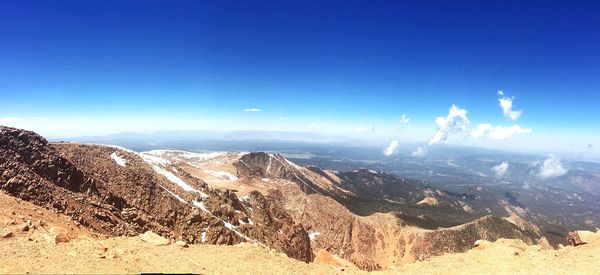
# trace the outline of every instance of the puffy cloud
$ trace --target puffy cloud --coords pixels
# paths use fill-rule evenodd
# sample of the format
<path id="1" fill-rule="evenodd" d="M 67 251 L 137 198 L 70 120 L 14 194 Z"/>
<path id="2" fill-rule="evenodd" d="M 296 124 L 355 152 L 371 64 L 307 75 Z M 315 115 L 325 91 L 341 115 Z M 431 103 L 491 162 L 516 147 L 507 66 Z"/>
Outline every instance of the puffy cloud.
<path id="1" fill-rule="evenodd" d="M 559 159 L 555 156 L 551 155 L 539 165 L 539 170 L 537 176 L 540 178 L 544 179 L 562 176 L 566 174 L 568 171 L 561 163 Z"/>
<path id="2" fill-rule="evenodd" d="M 246 112 L 260 112 L 263 110 L 256 108 L 247 108 L 243 110 Z"/>
<path id="3" fill-rule="evenodd" d="M 450 108 L 447 117 L 437 117 L 435 121 L 438 129 L 431 139 L 429 140 L 428 145 L 432 145 L 446 140 L 450 134 L 466 131 L 470 128 L 470 122 L 467 116 L 467 110 L 460 108 L 453 104 Z"/>
<path id="4" fill-rule="evenodd" d="M 522 134 L 527 134 L 532 132 L 532 129 L 528 128 L 523 128 L 518 125 L 508 126 L 495 126 L 495 127 L 487 123 L 479 124 L 477 128 L 473 129 L 470 134 L 472 138 L 479 138 L 484 136 L 488 136 L 490 138 L 494 140 L 498 140 L 509 139 L 517 135 Z"/>
<path id="5" fill-rule="evenodd" d="M 414 150 L 411 154 L 411 156 L 421 158 L 419 157 L 423 157 L 427 154 L 427 150 L 424 148 L 420 146 Z"/>
<path id="6" fill-rule="evenodd" d="M 399 145 L 399 144 L 398 140 L 392 140 L 388 146 L 385 149 L 383 153 L 385 156 L 389 156 L 397 152 Z"/>
<path id="7" fill-rule="evenodd" d="M 506 162 L 502 162 L 501 164 L 494 166 L 491 168 L 494 173 L 495 173 L 497 178 L 499 178 L 503 177 L 506 173 L 509 167 L 509 164 Z"/>
<path id="8" fill-rule="evenodd" d="M 409 123 L 410 121 L 410 120 L 406 114 L 402 114 L 401 119 L 400 117 L 399 123 L 400 127 Z"/>
<path id="9" fill-rule="evenodd" d="M 474 138 L 478 138 L 482 137 L 492 130 L 493 126 L 491 124 L 485 123 L 483 124 L 479 124 L 478 127 L 471 131 L 470 135 Z"/>
<path id="10" fill-rule="evenodd" d="M 518 125 L 514 125 L 512 126 L 498 126 L 494 127 L 493 131 L 490 132 L 490 138 L 496 140 L 508 139 L 511 138 L 516 135 L 521 134 L 527 134 L 532 132 L 532 129 L 528 128 L 523 128 Z"/>
<path id="11" fill-rule="evenodd" d="M 286 121 L 289 119 L 286 117 L 278 117 L 278 120 L 282 121 Z"/>
<path id="12" fill-rule="evenodd" d="M 499 100 L 499 104 L 503 111 L 504 116 L 508 119 L 515 121 L 519 118 L 522 112 L 521 110 L 512 110 L 512 108 L 514 97 L 505 97 L 504 92 L 502 91 L 498 91 L 498 95 L 501 97 L 497 100 Z"/>

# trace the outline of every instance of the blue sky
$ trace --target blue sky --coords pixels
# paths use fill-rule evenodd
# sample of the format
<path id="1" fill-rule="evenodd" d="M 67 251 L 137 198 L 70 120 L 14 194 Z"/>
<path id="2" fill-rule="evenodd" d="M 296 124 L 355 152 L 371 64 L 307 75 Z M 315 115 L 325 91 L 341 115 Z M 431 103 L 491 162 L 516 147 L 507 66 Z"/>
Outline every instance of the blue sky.
<path id="1" fill-rule="evenodd" d="M 147 131 L 181 129 L 310 131 L 330 135 L 348 136 L 384 142 L 395 139 L 400 142 L 429 141 L 441 128 L 433 121 L 440 116 L 445 117 L 453 103 L 467 110 L 470 127 L 476 129 L 480 123 L 506 127 L 517 125 L 532 132 L 504 139 L 469 138 L 469 131 L 450 131 L 446 142 L 519 149 L 533 147 L 569 150 L 600 147 L 600 1 L 425 1 L 29 1 L 1 1 L 0 9 L 0 123 L 27 128 L 52 136 L 94 135 L 126 131 Z M 513 109 L 523 111 L 517 120 L 507 119 L 499 105 L 498 90 L 503 90 L 506 98 L 513 98 Z M 410 122 L 397 129 L 402 113 L 410 117 Z M 245 112 L 254 107 L 261 112 Z"/>

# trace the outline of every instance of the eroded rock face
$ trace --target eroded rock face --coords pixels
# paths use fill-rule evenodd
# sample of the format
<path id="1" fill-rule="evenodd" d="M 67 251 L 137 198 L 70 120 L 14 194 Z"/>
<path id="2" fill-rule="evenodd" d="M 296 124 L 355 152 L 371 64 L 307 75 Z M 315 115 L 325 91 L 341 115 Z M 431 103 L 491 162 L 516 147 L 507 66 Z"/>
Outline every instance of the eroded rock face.
<path id="1" fill-rule="evenodd" d="M 369 270 L 378 270 L 389 266 L 412 262 L 449 253 L 464 252 L 472 248 L 474 242 L 480 239 L 494 241 L 499 238 L 511 238 L 520 239 L 529 244 L 536 243 L 539 236 L 532 232 L 524 230 L 503 218 L 488 216 L 460 226 L 431 230 L 427 230 L 413 227 L 409 228 L 401 226 L 401 221 L 393 214 L 384 214 L 380 213 L 368 216 L 359 216 L 354 214 L 332 198 L 318 194 L 305 195 L 294 183 L 279 183 L 279 190 L 273 192 L 268 196 L 277 197 L 287 211 L 311 233 L 319 232 L 312 242 L 312 247 L 315 251 L 324 250 L 331 254 L 349 261 L 362 269 Z"/>
<path id="2" fill-rule="evenodd" d="M 71 164 L 68 160 L 58 155 L 54 149 L 48 146 L 48 142 L 40 136 L 32 132 L 5 127 L 0 127 L 0 189 L 11 195 L 34 203 L 38 205 L 49 207 L 68 215 L 81 224 L 88 225 L 99 229 L 111 227 L 113 221 L 119 219 L 115 206 L 95 200 L 100 194 L 96 186 L 96 181 Z M 88 201 L 94 201 L 96 207 L 93 209 L 85 207 Z"/>
<path id="3" fill-rule="evenodd" d="M 306 232 L 300 224 L 295 223 L 291 216 L 284 211 L 279 203 L 258 193 L 252 195 L 250 200 L 241 203 L 234 193 L 228 190 L 214 190 L 201 180 L 193 177 L 176 167 L 134 152 L 114 147 L 68 143 L 49 144 L 44 138 L 34 133 L 7 127 L 0 127 L 0 189 L 11 195 L 69 216 L 75 221 L 100 233 L 111 236 L 124 235 L 136 235 L 148 231 L 152 231 L 170 240 L 184 240 L 189 243 L 234 244 L 245 241 L 259 242 L 285 253 L 291 257 L 308 262 L 312 259 L 310 243 Z"/>
<path id="4" fill-rule="evenodd" d="M 339 188 L 333 184 L 330 180 L 316 173 L 311 173 L 305 168 L 296 165 L 278 154 L 269 154 L 262 152 L 255 152 L 243 155 L 233 164 L 237 170 L 238 177 L 257 177 L 277 179 L 285 179 L 296 183 L 306 194 L 317 193 L 327 194 L 334 196 L 343 195 Z"/>

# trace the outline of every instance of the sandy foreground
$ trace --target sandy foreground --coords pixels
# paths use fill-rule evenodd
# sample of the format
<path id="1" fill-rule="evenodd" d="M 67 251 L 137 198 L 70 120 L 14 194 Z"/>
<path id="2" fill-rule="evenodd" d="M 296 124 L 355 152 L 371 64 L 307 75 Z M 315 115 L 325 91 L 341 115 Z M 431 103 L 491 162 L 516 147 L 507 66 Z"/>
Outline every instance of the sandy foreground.
<path id="1" fill-rule="evenodd" d="M 0 237 L 0 269 L 0 273 L 140 273 L 144 272 L 225 274 L 367 274 L 348 263 L 329 257 L 319 257 L 316 263 L 306 263 L 289 258 L 283 254 L 259 245 L 245 243 L 233 246 L 203 245 L 192 245 L 188 247 L 172 244 L 158 246 L 142 240 L 139 236 L 106 238 L 75 225 L 67 218 L 26 202 L 15 199 L 0 192 Z M 500 240 L 494 243 L 486 242 L 465 253 L 449 254 L 423 261 L 374 272 L 381 274 L 537 274 L 600 274 L 600 241 L 574 247 L 567 247 L 557 250 L 545 250 L 538 246 L 529 246 L 516 240 Z"/>

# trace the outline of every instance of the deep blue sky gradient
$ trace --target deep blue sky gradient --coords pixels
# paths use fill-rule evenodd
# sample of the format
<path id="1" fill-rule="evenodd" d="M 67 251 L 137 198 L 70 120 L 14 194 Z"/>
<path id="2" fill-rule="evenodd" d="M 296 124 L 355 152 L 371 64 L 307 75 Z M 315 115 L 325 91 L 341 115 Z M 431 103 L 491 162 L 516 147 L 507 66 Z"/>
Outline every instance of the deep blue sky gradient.
<path id="1" fill-rule="evenodd" d="M 432 128 L 433 118 L 445 114 L 452 103 L 467 109 L 473 122 L 506 123 L 497 104 L 496 90 L 502 90 L 515 98 L 515 108 L 524 110 L 519 125 L 548 132 L 600 133 L 600 1 L 0 1 L 0 117 L 45 117 L 49 118 L 153 116 L 199 118 L 243 124 L 245 119 L 262 127 L 277 130 L 279 123 L 269 121 L 285 116 L 289 122 L 359 125 L 392 125 L 405 112 L 414 124 Z M 264 110 L 251 118 L 243 109 L 252 107 Z"/>

